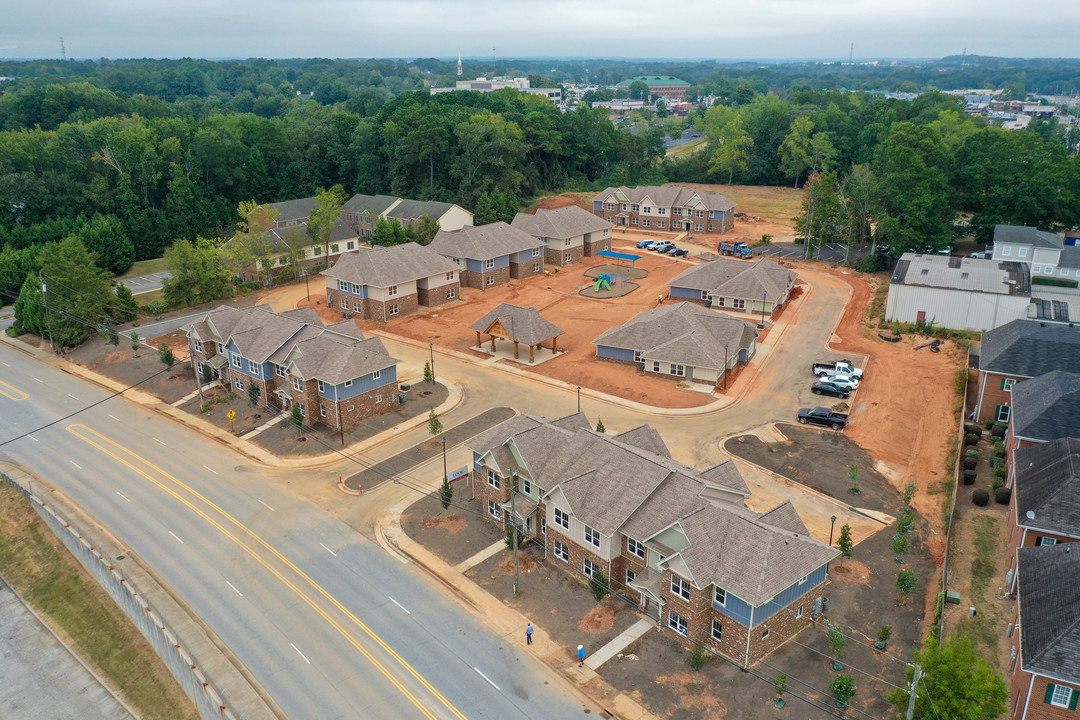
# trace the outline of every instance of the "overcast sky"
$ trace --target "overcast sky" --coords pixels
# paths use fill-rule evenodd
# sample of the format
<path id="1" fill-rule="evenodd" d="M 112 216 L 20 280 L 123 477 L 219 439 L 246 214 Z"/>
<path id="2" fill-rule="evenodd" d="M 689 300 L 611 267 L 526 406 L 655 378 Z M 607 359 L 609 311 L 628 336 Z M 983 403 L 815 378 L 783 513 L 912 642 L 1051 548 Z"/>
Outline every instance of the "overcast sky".
<path id="1" fill-rule="evenodd" d="M 961 53 L 1016 57 L 1077 57 L 1080 49 L 1080 3 L 1064 0 L 749 0 L 604 1 L 568 0 L 383 0 L 83 0 L 32 0 L 9 7 L 0 26 L 0 57 L 54 58 L 59 56 L 62 35 L 70 58 L 195 57 L 430 57 L 477 56 L 506 58 L 537 56 L 747 58 L 845 58 L 853 42 L 855 57 L 940 57 Z"/>

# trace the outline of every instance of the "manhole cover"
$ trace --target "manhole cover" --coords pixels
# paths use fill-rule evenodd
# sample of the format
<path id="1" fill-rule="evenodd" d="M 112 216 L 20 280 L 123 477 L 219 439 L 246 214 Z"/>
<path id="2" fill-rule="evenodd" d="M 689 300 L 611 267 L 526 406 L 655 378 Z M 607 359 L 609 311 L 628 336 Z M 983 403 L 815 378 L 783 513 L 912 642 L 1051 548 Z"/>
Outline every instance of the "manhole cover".
<path id="1" fill-rule="evenodd" d="M 123 560 L 127 557 L 124 555 L 118 555 L 120 556 L 116 556 L 116 560 Z"/>

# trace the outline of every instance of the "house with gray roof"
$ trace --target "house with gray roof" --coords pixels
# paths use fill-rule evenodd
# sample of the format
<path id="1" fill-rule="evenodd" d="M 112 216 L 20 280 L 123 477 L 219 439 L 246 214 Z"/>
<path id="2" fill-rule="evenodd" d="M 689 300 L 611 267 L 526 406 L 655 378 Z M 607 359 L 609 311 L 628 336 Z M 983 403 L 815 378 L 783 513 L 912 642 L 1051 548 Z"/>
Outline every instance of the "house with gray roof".
<path id="1" fill-rule="evenodd" d="M 720 258 L 691 267 L 668 283 L 670 297 L 729 311 L 772 317 L 786 302 L 795 284 L 797 274 L 771 260 L 762 258 L 749 262 L 728 257 Z"/>
<path id="2" fill-rule="evenodd" d="M 546 244 L 544 258 L 548 265 L 558 267 L 578 263 L 585 257 L 591 257 L 602 251 L 611 251 L 611 224 L 579 207 L 573 205 L 555 209 L 538 209 L 534 214 L 518 213 L 511 223 L 513 227 L 531 235 Z"/>
<path id="3" fill-rule="evenodd" d="M 643 311 L 626 323 L 610 329 L 593 341 L 598 359 L 635 364 L 647 374 L 662 375 L 715 386 L 725 380 L 727 371 L 739 364 L 746 364 L 755 353 L 757 332 L 754 326 L 746 321 L 683 301 Z"/>
<path id="4" fill-rule="evenodd" d="M 1017 319 L 1027 319 L 1031 305 L 1031 280 L 1028 264 L 1012 261 L 904 253 L 894 269 L 887 296 L 885 317 L 889 322 L 916 323 L 929 323 L 950 329 L 987 331 Z"/>
<path id="5" fill-rule="evenodd" d="M 314 243 L 307 234 L 307 219 L 276 225 L 262 233 L 236 233 L 222 246 L 227 249 L 234 245 L 243 245 L 253 261 L 248 267 L 237 269 L 236 276 L 245 282 L 253 282 L 268 276 L 278 276 L 292 267 L 301 277 L 315 272 L 338 259 L 341 254 L 356 251 L 360 244 L 357 234 L 340 218 L 335 218 L 329 238 L 328 246 L 321 243 Z"/>
<path id="6" fill-rule="evenodd" d="M 1080 424 L 1080 374 L 1061 371 L 1053 371 L 1018 384 L 1012 388 L 1012 405 L 1010 410 L 1007 449 L 1010 453 L 1015 449 L 1070 436 Z M 1014 477 L 1015 461 L 1010 471 L 1010 479 Z"/>
<path id="7" fill-rule="evenodd" d="M 425 216 L 437 222 L 442 230 L 454 231 L 473 224 L 473 214 L 461 207 L 450 203 L 412 200 L 393 196 L 356 194 L 343 204 L 340 212 L 342 217 L 361 238 L 368 238 L 373 234 L 379 219 L 396 221 L 406 227 L 410 227 Z"/>
<path id="8" fill-rule="evenodd" d="M 501 221 L 480 226 L 467 226 L 455 231 L 440 230 L 428 246 L 433 251 L 449 259 L 460 268 L 460 284 L 464 287 L 483 289 L 504 284 L 512 279 L 521 279 L 543 274 L 545 242 L 526 232 Z"/>
<path id="9" fill-rule="evenodd" d="M 1021 548 L 1076 542 L 1080 539 L 1080 438 L 1064 437 L 1048 442 L 1016 449 L 1013 454 L 1014 476 L 1012 480 L 1012 501 L 1008 509 L 1007 534 L 1010 562 L 1006 585 L 1015 591 L 1015 574 L 1017 551 Z"/>
<path id="10" fill-rule="evenodd" d="M 978 370 L 977 400 L 974 417 L 980 422 L 988 420 L 1007 422 L 1012 399 L 1012 388 L 1019 383 L 1055 370 L 1061 370 L 1072 373 L 1080 373 L 1080 329 L 1067 324 L 1023 319 L 1010 322 L 985 332 L 980 345 L 972 355 Z"/>
<path id="11" fill-rule="evenodd" d="M 398 246 L 376 247 L 353 254 L 343 255 L 335 265 L 322 272 L 326 282 L 327 306 L 340 310 L 344 318 L 353 316 L 382 322 L 414 312 L 421 306 L 438 306 L 457 298 L 460 292 L 458 267 L 448 259 L 428 248 L 415 243 L 406 243 Z"/>
<path id="12" fill-rule="evenodd" d="M 1038 283 L 1040 278 L 1055 278 L 1073 281 L 1072 286 L 1076 287 L 1076 281 L 1080 279 L 1080 247 L 1073 245 L 1065 245 L 1062 235 L 1025 226 L 996 225 L 994 233 L 992 260 L 1018 262 L 1028 265 L 1033 283 Z"/>
<path id="13" fill-rule="evenodd" d="M 1012 624 L 1010 678 L 1012 717 L 1016 720 L 1068 720 L 1075 717 L 1080 699 L 1080 585 L 1075 581 L 1080 574 L 1080 553 L 1071 543 L 1021 548 L 1017 553 L 1017 599 Z"/>
<path id="14" fill-rule="evenodd" d="M 828 562 L 839 553 L 811 537 L 790 501 L 761 516 L 744 506 L 749 490 L 732 461 L 701 471 L 673 460 L 658 433 L 645 425 L 614 436 L 593 431 L 583 413 L 556 420 L 521 414 L 469 440 L 474 459 L 470 479 L 472 495 L 484 508 L 490 521 L 502 527 L 512 523 L 544 544 L 547 559 L 583 581 L 601 573 L 616 593 L 635 603 L 673 637 L 688 644 L 692 638 L 743 665 L 753 665 L 805 626 L 820 609 Z"/>
<path id="15" fill-rule="evenodd" d="M 734 201 L 724 195 L 671 185 L 629 188 L 624 186 L 607 188 L 592 198 L 593 213 L 614 225 L 651 230 L 694 233 L 726 233 L 734 228 Z"/>
<path id="16" fill-rule="evenodd" d="M 393 409 L 395 405 L 398 361 L 390 356 L 379 338 L 364 336 L 353 321 L 348 320 L 326 326 L 314 310 L 306 307 L 277 314 L 264 305 L 245 308 L 219 307 L 188 326 L 187 331 L 193 368 L 198 377 L 214 376 L 238 394 L 247 394 L 254 404 L 287 412 L 298 409 L 305 425 L 324 424 L 334 429 L 349 430 L 362 420 Z"/>

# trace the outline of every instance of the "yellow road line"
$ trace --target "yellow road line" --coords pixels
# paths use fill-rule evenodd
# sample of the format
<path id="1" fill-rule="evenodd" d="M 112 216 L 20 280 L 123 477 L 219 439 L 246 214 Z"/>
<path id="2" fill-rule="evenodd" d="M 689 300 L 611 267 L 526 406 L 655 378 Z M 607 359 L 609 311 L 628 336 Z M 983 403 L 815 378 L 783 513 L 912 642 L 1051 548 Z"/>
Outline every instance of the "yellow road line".
<path id="1" fill-rule="evenodd" d="M 1 380 L 0 379 L 0 384 L 12 392 L 5 391 L 3 388 L 0 388 L 0 395 L 3 395 L 15 401 L 22 401 L 28 399 L 30 395 L 19 389 Z M 11 393 L 15 393 L 22 396 L 20 398 Z"/>
<path id="2" fill-rule="evenodd" d="M 259 536 L 200 493 L 139 455 L 84 425 L 78 422 L 65 428 L 72 434 L 144 477 L 188 507 L 239 546 L 276 577 L 322 617 L 367 659 L 430 720 L 437 720 L 422 702 L 344 628 L 298 587 L 269 564 L 236 536 L 199 508 L 170 488 L 110 449 L 80 433 L 80 429 L 143 463 L 183 488 L 228 520 L 284 563 L 361 629 L 460 720 L 468 720 L 461 712 L 391 647 L 325 589 Z"/>

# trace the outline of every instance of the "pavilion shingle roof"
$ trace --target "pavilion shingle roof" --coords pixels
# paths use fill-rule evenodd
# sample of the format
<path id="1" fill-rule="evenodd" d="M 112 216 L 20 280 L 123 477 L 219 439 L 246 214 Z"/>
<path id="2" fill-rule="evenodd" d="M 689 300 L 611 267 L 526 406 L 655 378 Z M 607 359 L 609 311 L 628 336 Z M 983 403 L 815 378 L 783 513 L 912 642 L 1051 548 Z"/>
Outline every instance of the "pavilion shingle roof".
<path id="1" fill-rule="evenodd" d="M 718 193 L 712 193 L 676 186 L 644 186 L 633 188 L 621 186 L 617 188 L 610 187 L 593 197 L 593 201 L 610 202 L 609 198 L 614 198 L 620 203 L 642 204 L 645 199 L 652 200 L 651 204 L 661 207 L 677 207 L 721 211 L 733 210 L 736 204 L 730 198 Z"/>
<path id="2" fill-rule="evenodd" d="M 541 316 L 535 307 L 526 308 L 505 303 L 501 304 L 472 324 L 469 328 L 484 333 L 497 321 L 511 335 L 510 340 L 532 345 L 536 345 L 544 341 L 561 335 L 565 332 Z"/>

